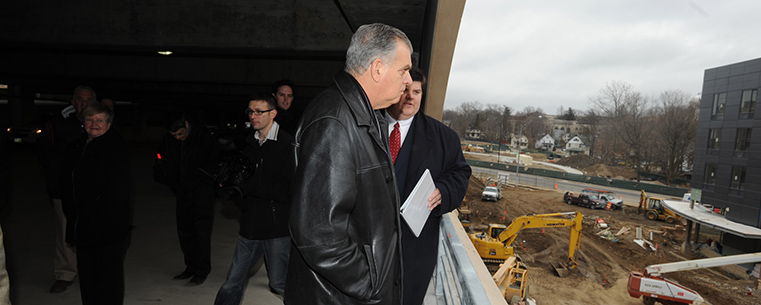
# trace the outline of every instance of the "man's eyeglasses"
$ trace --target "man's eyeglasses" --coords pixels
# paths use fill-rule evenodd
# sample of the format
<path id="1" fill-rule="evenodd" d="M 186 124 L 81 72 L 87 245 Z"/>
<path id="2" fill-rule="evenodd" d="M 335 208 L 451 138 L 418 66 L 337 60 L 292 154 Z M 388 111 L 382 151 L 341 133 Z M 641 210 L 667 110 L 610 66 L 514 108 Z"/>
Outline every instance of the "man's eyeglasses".
<path id="1" fill-rule="evenodd" d="M 273 108 L 274 109 L 262 110 L 258 110 L 246 109 L 245 112 L 248 116 L 251 116 L 252 114 L 256 116 L 260 116 L 263 115 L 263 114 L 271 111 L 275 109 Z"/>

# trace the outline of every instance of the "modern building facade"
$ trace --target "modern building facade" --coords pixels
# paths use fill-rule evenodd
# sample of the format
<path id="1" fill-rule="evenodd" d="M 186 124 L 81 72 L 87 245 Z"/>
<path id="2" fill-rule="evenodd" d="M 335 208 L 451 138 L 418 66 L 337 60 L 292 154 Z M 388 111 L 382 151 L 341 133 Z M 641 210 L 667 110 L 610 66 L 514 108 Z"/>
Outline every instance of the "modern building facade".
<path id="1" fill-rule="evenodd" d="M 702 204 L 709 204 L 717 208 L 730 220 L 757 228 L 761 227 L 761 114 L 757 106 L 758 90 L 761 86 L 761 58 L 705 70 L 697 134 L 696 138 L 692 184 L 694 189 L 699 191 L 697 198 Z M 724 234 L 724 243 L 742 252 L 761 251 L 761 242 L 757 240 L 744 240 L 729 234 Z"/>

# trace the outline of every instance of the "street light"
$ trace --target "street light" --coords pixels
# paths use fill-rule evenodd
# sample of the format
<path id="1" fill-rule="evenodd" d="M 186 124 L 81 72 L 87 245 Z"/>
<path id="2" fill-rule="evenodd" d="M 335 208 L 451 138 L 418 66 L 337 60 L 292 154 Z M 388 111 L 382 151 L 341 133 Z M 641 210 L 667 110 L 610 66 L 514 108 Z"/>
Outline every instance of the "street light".
<path id="1" fill-rule="evenodd" d="M 523 129 L 527 126 L 532 122 L 534 118 L 532 117 L 533 118 L 528 118 L 526 122 L 522 125 L 521 125 L 519 129 L 519 133 L 517 142 L 516 163 L 516 169 L 515 186 L 517 189 L 518 183 L 518 177 L 520 158 L 520 151 L 521 151 L 520 147 L 520 143 L 522 136 Z M 537 118 L 541 119 L 542 117 L 543 116 L 539 115 L 535 118 Z"/>

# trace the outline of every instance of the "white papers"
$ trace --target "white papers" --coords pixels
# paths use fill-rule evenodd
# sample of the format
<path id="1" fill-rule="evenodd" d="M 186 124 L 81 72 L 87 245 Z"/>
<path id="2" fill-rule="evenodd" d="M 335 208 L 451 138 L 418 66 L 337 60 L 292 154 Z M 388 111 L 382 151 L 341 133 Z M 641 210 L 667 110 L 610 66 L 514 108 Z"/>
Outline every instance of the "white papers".
<path id="1" fill-rule="evenodd" d="M 407 223 L 412 230 L 416 237 L 418 237 L 430 213 L 427 205 L 429 196 L 434 192 L 436 188 L 428 169 L 427 168 L 402 206 L 400 210 L 402 217 Z"/>

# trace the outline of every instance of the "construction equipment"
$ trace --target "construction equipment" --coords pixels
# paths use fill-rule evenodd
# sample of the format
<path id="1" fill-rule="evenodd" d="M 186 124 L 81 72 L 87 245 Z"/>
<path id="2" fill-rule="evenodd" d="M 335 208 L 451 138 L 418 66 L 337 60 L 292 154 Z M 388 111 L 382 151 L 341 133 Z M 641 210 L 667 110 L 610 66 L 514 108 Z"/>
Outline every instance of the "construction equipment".
<path id="1" fill-rule="evenodd" d="M 628 292 L 631 297 L 638 298 L 642 297 L 643 303 L 647 305 L 653 305 L 656 301 L 665 305 L 700 304 L 704 302 L 703 298 L 695 291 L 678 284 L 674 282 L 663 278 L 662 274 L 679 271 L 684 271 L 735 264 L 739 264 L 757 262 L 761 262 L 761 253 L 746 254 L 691 260 L 679 262 L 651 265 L 645 268 L 644 273 L 640 272 L 631 272 L 629 278 L 627 288 Z"/>
<path id="2" fill-rule="evenodd" d="M 638 213 L 644 213 L 647 218 L 651 220 L 661 220 L 665 221 L 670 224 L 681 222 L 682 216 L 678 215 L 672 211 L 664 207 L 663 203 L 663 199 L 654 197 L 649 197 L 644 190 L 642 190 L 638 209 Z"/>
<path id="3" fill-rule="evenodd" d="M 498 224 L 490 224 L 488 230 L 488 234 L 483 232 L 469 234 L 470 238 L 479 254 L 482 259 L 488 263 L 501 263 L 505 260 L 514 256 L 514 250 L 512 244 L 520 231 L 529 228 L 567 227 L 571 228 L 569 249 L 567 262 L 553 263 L 553 266 L 560 277 L 566 276 L 577 264 L 574 259 L 575 251 L 579 249 L 580 239 L 580 232 L 582 228 L 582 214 L 577 211 L 571 212 L 544 214 L 533 214 L 517 217 L 513 221 L 509 226 Z M 575 216 L 572 218 L 565 218 L 569 216 Z"/>
<path id="4" fill-rule="evenodd" d="M 509 258 L 502 263 L 497 271 L 493 276 L 493 279 L 502 293 L 504 298 L 512 304 L 516 304 L 520 301 L 525 299 L 528 294 L 528 274 L 526 266 L 524 266 L 516 256 L 514 256 Z"/>
<path id="5" fill-rule="evenodd" d="M 469 232 L 472 230 L 471 227 L 472 223 L 471 219 L 472 215 L 472 213 L 469 208 L 469 205 L 467 199 L 463 199 L 461 206 L 457 209 L 459 213 L 458 215 L 458 219 L 459 219 L 464 229 Z"/>

